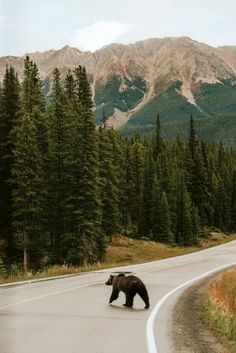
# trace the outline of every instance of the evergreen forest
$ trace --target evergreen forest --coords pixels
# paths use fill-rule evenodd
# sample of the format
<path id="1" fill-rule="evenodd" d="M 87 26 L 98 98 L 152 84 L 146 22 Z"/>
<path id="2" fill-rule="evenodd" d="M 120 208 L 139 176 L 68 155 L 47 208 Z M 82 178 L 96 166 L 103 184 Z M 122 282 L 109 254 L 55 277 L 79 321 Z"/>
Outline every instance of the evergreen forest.
<path id="1" fill-rule="evenodd" d="M 11 67 L 6 69 L 5 76 L 0 88 L 0 260 L 8 269 L 15 263 L 23 269 L 37 269 L 56 264 L 86 265 L 103 261 L 106 253 L 106 247 L 115 233 L 138 238 L 145 237 L 154 241 L 183 246 L 197 244 L 207 228 L 217 227 L 226 233 L 236 231 L 236 150 L 225 146 L 221 143 L 214 145 L 202 140 L 198 140 L 196 123 L 192 115 L 189 120 L 188 138 L 185 142 L 177 136 L 171 141 L 164 140 L 161 131 L 160 117 L 157 113 L 155 133 L 150 137 L 137 136 L 128 139 L 107 126 L 105 110 L 101 125 L 96 127 L 94 117 L 92 95 L 85 67 L 77 67 L 62 79 L 58 69 L 54 70 L 50 96 L 45 99 L 37 65 L 27 56 L 24 63 L 24 79 L 19 83 L 16 71 Z"/>

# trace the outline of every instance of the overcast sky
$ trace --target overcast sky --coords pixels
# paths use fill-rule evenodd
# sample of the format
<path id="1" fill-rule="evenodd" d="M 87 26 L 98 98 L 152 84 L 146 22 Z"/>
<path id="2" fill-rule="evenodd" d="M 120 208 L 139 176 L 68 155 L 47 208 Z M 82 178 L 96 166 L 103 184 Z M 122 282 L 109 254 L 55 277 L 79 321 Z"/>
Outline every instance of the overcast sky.
<path id="1" fill-rule="evenodd" d="M 187 36 L 214 46 L 225 45 L 236 45 L 236 0 L 0 0 L 0 56 L 7 55 L 22 55 L 27 52 L 42 51 L 50 49 L 58 49 L 67 44 L 83 50 L 89 50 L 93 51 L 113 42 L 128 43 L 152 37 L 181 36 Z"/>

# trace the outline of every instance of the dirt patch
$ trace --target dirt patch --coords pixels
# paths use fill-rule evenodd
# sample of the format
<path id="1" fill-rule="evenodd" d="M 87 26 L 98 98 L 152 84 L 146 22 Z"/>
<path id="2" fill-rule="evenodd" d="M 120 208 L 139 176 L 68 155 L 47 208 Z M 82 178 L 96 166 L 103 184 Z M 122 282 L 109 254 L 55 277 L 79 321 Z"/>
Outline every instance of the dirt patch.
<path id="1" fill-rule="evenodd" d="M 216 275 L 207 278 L 186 290 L 176 304 L 176 309 L 173 315 L 172 329 L 173 335 L 173 340 L 176 353 L 228 353 L 228 351 L 220 342 L 215 332 L 207 328 L 203 322 L 201 316 L 201 308 L 203 296 L 212 280 Z"/>
<path id="2" fill-rule="evenodd" d="M 223 239 L 224 239 L 228 236 L 223 233 L 219 232 L 210 232 L 209 235 L 209 239 L 217 241 Z"/>

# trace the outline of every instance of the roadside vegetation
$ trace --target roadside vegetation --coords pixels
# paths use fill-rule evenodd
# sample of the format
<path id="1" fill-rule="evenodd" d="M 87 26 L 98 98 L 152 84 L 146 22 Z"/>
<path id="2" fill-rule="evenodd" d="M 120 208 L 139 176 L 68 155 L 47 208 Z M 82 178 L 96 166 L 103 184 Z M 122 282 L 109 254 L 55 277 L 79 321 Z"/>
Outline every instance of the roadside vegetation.
<path id="1" fill-rule="evenodd" d="M 0 259 L 0 284 L 18 281 L 29 280 L 48 277 L 73 274 L 119 266 L 129 265 L 159 260 L 171 257 L 183 255 L 197 251 L 203 250 L 211 247 L 223 244 L 236 239 L 236 234 L 228 235 L 218 232 L 210 232 L 208 237 L 200 240 L 198 245 L 190 246 L 175 246 L 152 241 L 151 241 L 146 238 L 136 239 L 119 235 L 113 236 L 107 248 L 106 256 L 104 261 L 92 265 L 76 266 L 65 264 L 46 267 L 40 271 L 34 271 L 30 270 L 26 273 L 15 265 L 11 267 L 11 269 L 7 271 Z"/>
<path id="2" fill-rule="evenodd" d="M 211 283 L 206 295 L 203 306 L 203 317 L 206 324 L 211 328 L 216 331 L 223 344 L 228 348 L 229 352 L 236 353 L 236 267 L 227 271 L 221 274 Z"/>

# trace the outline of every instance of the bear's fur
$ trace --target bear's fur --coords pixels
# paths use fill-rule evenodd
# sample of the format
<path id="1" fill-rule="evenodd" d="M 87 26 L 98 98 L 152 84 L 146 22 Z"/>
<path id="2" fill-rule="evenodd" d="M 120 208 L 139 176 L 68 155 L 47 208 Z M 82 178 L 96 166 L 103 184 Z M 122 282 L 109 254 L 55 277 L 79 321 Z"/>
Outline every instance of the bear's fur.
<path id="1" fill-rule="evenodd" d="M 145 308 L 148 309 L 150 305 L 149 302 L 149 298 L 147 290 L 142 280 L 137 277 L 132 275 L 126 276 L 123 274 L 119 274 L 117 275 L 110 275 L 110 277 L 108 280 L 105 284 L 108 285 L 112 285 L 113 287 L 112 293 L 110 297 L 109 303 L 111 303 L 118 298 L 119 294 L 120 291 L 124 292 L 126 297 L 126 301 L 123 305 L 127 307 L 132 307 L 133 305 L 134 296 L 137 294 L 141 297 L 145 304 Z"/>

